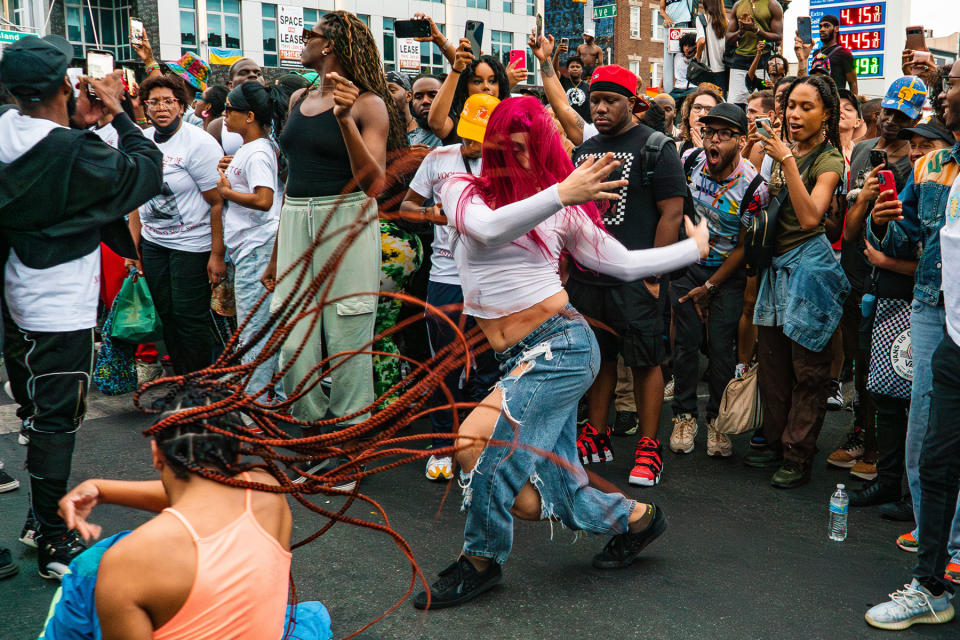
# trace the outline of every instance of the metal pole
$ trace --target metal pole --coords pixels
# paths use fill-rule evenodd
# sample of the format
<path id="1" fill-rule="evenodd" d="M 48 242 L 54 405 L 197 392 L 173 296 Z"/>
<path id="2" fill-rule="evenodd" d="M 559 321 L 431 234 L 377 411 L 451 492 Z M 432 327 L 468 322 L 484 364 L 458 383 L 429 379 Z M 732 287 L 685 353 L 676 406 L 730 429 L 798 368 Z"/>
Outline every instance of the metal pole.
<path id="1" fill-rule="evenodd" d="M 91 25 L 93 32 L 95 42 L 97 49 L 100 49 L 101 47 L 98 36 L 97 29 L 96 21 L 94 19 L 92 9 L 91 0 L 86 0 L 89 16 L 90 14 Z M 81 34 L 81 38 L 83 38 L 83 34 Z"/>

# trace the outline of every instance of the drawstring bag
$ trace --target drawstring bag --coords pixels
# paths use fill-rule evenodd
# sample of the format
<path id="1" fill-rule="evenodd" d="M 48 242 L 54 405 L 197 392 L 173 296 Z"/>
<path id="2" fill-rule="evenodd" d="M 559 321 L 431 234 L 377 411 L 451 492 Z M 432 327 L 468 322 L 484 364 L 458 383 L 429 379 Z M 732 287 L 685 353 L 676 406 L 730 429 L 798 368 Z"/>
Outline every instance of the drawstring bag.
<path id="1" fill-rule="evenodd" d="M 125 342 L 112 340 L 111 331 L 116 315 L 118 294 L 104 322 L 101 333 L 102 341 L 95 360 L 92 380 L 97 389 L 104 395 L 113 396 L 129 393 L 137 389 L 137 375 L 135 359 L 136 346 Z"/>
<path id="2" fill-rule="evenodd" d="M 109 335 L 116 340 L 135 345 L 162 339 L 162 325 L 156 311 L 145 279 L 138 276 L 135 270 L 131 270 L 130 275 L 125 279 L 114 303 L 112 312 L 114 316 L 112 329 Z"/>
<path id="3" fill-rule="evenodd" d="M 763 413 L 758 381 L 758 365 L 754 364 L 742 377 L 732 379 L 727 385 L 723 393 L 718 413 L 713 425 L 717 431 L 730 435 L 735 435 L 754 430 L 760 427 L 762 423 Z"/>
<path id="4" fill-rule="evenodd" d="M 910 302 L 906 300 L 883 298 L 878 298 L 871 337 L 870 364 L 866 387 L 868 391 L 906 400 L 910 399 L 913 376 L 913 364 L 910 335 Z"/>

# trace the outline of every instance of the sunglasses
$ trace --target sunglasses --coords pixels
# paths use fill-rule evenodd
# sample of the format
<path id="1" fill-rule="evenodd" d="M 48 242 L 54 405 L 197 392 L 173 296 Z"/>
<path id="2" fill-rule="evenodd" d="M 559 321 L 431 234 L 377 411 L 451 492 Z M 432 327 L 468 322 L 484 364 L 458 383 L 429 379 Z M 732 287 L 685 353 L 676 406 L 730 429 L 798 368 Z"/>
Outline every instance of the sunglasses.
<path id="1" fill-rule="evenodd" d="M 317 32 L 311 29 L 303 28 L 302 33 L 302 40 L 305 45 L 311 41 L 317 38 L 326 38 L 325 34 Z"/>

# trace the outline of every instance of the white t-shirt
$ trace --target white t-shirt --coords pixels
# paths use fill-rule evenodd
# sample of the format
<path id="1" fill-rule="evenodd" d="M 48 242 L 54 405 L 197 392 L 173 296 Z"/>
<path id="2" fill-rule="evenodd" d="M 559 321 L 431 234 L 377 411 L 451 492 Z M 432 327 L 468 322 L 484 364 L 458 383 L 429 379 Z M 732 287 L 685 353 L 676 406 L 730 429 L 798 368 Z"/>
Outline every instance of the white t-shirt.
<path id="1" fill-rule="evenodd" d="M 427 200 L 431 200 L 436 203 L 440 203 L 440 190 L 446 179 L 453 174 L 466 173 L 468 165 L 474 175 L 479 175 L 481 168 L 481 159 L 472 159 L 467 162 L 461 152 L 462 144 L 455 144 L 435 148 L 424 159 L 410 184 L 411 189 Z M 450 242 L 450 228 L 440 225 L 434 225 L 434 237 L 432 245 L 432 264 L 429 279 L 434 282 L 459 285 L 460 281 Z M 452 212 L 444 212 L 449 216 L 456 214 Z"/>
<path id="2" fill-rule="evenodd" d="M 243 144 L 243 139 L 241 135 L 237 133 L 229 131 L 223 123 L 221 130 L 221 145 L 225 155 L 235 155 Z"/>
<path id="3" fill-rule="evenodd" d="M 593 123 L 585 123 L 583 131 L 583 136 L 581 144 L 584 142 L 597 135 L 599 135 L 599 131 Z"/>
<path id="4" fill-rule="evenodd" d="M 239 193 L 253 193 L 257 187 L 268 187 L 274 191 L 273 207 L 268 211 L 252 209 L 233 202 L 224 201 L 224 239 L 232 261 L 236 262 L 256 248 L 274 240 L 278 228 L 280 211 L 280 201 L 277 154 L 269 139 L 260 138 L 242 146 L 236 152 L 225 172 L 233 190 Z"/>
<path id="5" fill-rule="evenodd" d="M 91 130 L 107 144 L 115 149 L 118 148 L 119 140 L 119 134 L 113 126 L 111 122 L 102 127 L 93 129 Z"/>
<path id="6" fill-rule="evenodd" d="M 705 39 L 704 51 L 700 59 L 701 62 L 709 66 L 711 72 L 720 72 L 725 69 L 723 59 L 725 48 L 725 37 L 718 38 L 713 29 L 711 16 L 703 10 L 702 14 L 706 20 L 706 29 L 698 16 L 695 20 L 698 39 Z"/>
<path id="7" fill-rule="evenodd" d="M 945 213 L 945 222 L 940 231 L 942 287 L 945 305 L 947 331 L 949 336 L 956 344 L 960 345 L 960 284 L 956 277 L 948 277 L 947 274 L 955 274 L 960 271 L 960 176 L 954 181 L 949 193 Z"/>
<path id="8" fill-rule="evenodd" d="M 182 126 L 168 141 L 156 144 L 163 154 L 163 183 L 160 193 L 139 209 L 143 237 L 154 243 L 170 249 L 192 252 L 205 252 L 211 249 L 210 208 L 201 193 L 215 188 L 219 177 L 218 163 L 223 154 L 221 147 L 213 137 L 198 127 Z M 156 130 L 152 127 L 143 132 L 148 139 L 154 140 Z"/>
<path id="9" fill-rule="evenodd" d="M 12 318 L 18 327 L 29 331 L 48 332 L 74 331 L 94 327 L 96 323 L 100 283 L 100 247 L 83 257 L 44 269 L 33 269 L 23 264 L 11 248 L 5 267 L 5 300 Z M 11 109 L 0 118 L 0 162 L 11 163 L 28 151 L 59 125 L 49 120 L 25 116 Z"/>
<path id="10" fill-rule="evenodd" d="M 692 0 L 667 0 L 666 7 L 666 14 L 676 23 L 683 23 L 690 22 L 692 18 Z"/>

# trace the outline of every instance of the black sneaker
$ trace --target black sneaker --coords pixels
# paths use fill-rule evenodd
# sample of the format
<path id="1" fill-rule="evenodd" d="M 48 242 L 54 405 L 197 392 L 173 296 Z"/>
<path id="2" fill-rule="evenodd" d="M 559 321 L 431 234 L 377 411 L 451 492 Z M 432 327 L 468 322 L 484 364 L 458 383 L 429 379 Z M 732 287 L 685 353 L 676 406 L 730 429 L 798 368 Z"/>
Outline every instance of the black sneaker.
<path id="1" fill-rule="evenodd" d="M 612 569 L 625 568 L 638 559 L 643 549 L 663 533 L 667 525 L 667 520 L 661 509 L 651 505 L 654 510 L 653 520 L 647 528 L 639 532 L 629 532 L 613 536 L 601 552 L 593 558 L 593 566 L 598 569 Z"/>
<path id="2" fill-rule="evenodd" d="M 20 542 L 29 547 L 36 549 L 38 545 L 36 540 L 37 534 L 37 529 L 38 525 L 33 513 L 32 508 L 28 507 L 28 511 L 25 523 L 19 537 Z"/>
<path id="3" fill-rule="evenodd" d="M 472 599 L 495 586 L 500 580 L 502 576 L 500 565 L 492 560 L 487 568 L 482 572 L 478 572 L 472 563 L 465 557 L 461 556 L 452 564 L 441 572 L 438 580 L 430 587 L 430 609 L 440 609 L 460 605 Z M 420 592 L 414 597 L 413 606 L 418 609 L 427 609 L 427 592 Z"/>
<path id="4" fill-rule="evenodd" d="M 614 424 L 612 428 L 612 434 L 616 436 L 631 436 L 637 433 L 639 426 L 637 419 L 637 412 L 633 411 L 617 411 Z"/>
<path id="5" fill-rule="evenodd" d="M 20 485 L 20 481 L 6 473 L 3 469 L 3 463 L 0 461 L 0 493 L 16 490 Z"/>
<path id="6" fill-rule="evenodd" d="M 11 577 L 17 574 L 19 570 L 18 566 L 13 562 L 11 553 L 9 549 L 0 546 L 0 579 Z"/>
<path id="7" fill-rule="evenodd" d="M 50 537 L 40 534 L 36 539 L 38 547 L 37 561 L 39 574 L 42 578 L 60 580 L 68 571 L 68 567 L 72 560 L 86 549 L 76 531 L 72 530 Z"/>

